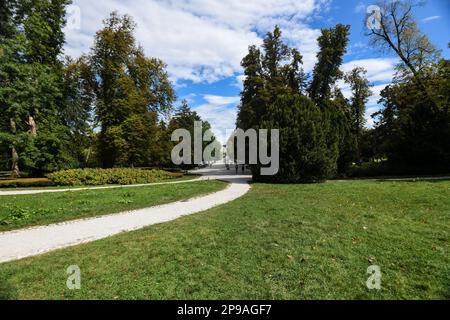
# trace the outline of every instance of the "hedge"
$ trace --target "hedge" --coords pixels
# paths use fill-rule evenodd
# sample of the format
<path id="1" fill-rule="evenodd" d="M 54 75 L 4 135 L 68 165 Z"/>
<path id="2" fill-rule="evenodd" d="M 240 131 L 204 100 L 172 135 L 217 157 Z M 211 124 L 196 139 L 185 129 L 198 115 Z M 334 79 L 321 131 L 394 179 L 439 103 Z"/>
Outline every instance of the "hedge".
<path id="1" fill-rule="evenodd" d="M 49 179 L 56 185 L 68 186 L 91 185 L 100 185 L 117 184 L 121 185 L 140 184 L 159 182 L 165 180 L 177 178 L 184 176 L 180 173 L 177 173 L 160 170 L 148 170 L 128 168 L 113 168 L 111 169 L 74 169 L 59 171 L 49 175 Z"/>
<path id="2" fill-rule="evenodd" d="M 17 178 L 19 179 L 14 179 L 0 180 L 0 188 L 17 188 L 36 187 L 44 187 L 51 186 L 54 184 L 49 179 L 45 178 Z"/>

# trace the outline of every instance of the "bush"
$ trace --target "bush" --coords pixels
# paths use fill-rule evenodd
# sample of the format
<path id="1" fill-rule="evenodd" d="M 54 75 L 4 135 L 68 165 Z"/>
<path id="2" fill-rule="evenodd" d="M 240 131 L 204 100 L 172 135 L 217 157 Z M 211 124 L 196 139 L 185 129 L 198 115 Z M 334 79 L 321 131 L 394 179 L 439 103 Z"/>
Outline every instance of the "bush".
<path id="1" fill-rule="evenodd" d="M 365 162 L 359 165 L 354 165 L 349 168 L 347 172 L 347 176 L 351 178 L 363 178 L 374 177 L 391 176 L 401 174 L 401 173 L 393 168 L 385 161 L 380 161 L 378 162 Z"/>
<path id="2" fill-rule="evenodd" d="M 270 106 L 267 114 L 261 125 L 261 128 L 270 129 L 280 129 L 280 166 L 278 174 L 274 176 L 259 176 L 259 166 L 252 166 L 255 180 L 260 181 L 289 182 L 309 182 L 322 181 L 334 175 L 337 167 L 338 148 L 337 141 L 332 130 L 330 115 L 324 112 L 307 97 L 296 95 L 291 96 L 282 96 L 278 98 L 274 104 Z"/>
<path id="3" fill-rule="evenodd" d="M 85 185 L 100 185 L 117 184 L 122 185 L 139 184 L 152 183 L 175 178 L 181 177 L 182 173 L 176 173 L 159 170 L 147 170 L 128 168 L 114 168 L 110 169 L 77 169 L 65 170 L 53 173 L 49 175 L 49 179 L 54 183 L 58 185 L 70 186 Z"/>
<path id="4" fill-rule="evenodd" d="M 391 162 L 387 161 L 383 161 L 377 162 L 371 161 L 373 162 L 365 162 L 360 165 L 354 165 L 349 168 L 346 176 L 350 178 L 367 178 L 376 177 L 380 178 L 385 177 L 397 177 L 438 176 L 447 175 L 449 171 L 438 171 L 438 169 L 425 169 L 427 168 L 421 170 L 416 167 L 411 166 L 409 167 L 405 165 L 401 166 L 394 166 Z"/>

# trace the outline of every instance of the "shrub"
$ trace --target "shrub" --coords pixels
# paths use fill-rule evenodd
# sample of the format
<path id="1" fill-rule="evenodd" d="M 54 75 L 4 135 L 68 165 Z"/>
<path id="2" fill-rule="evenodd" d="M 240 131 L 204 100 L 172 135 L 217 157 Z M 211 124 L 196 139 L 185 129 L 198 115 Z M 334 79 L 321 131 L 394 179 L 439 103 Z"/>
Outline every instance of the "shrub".
<path id="1" fill-rule="evenodd" d="M 49 175 L 49 179 L 54 183 L 58 185 L 72 186 L 83 185 L 100 185 L 117 184 L 122 185 L 139 184 L 152 183 L 175 178 L 181 177 L 182 173 L 176 173 L 159 170 L 148 170 L 128 168 L 113 168 L 111 169 L 74 169 L 59 171 Z"/>
<path id="2" fill-rule="evenodd" d="M 386 161 L 381 161 L 379 162 L 365 162 L 359 165 L 354 165 L 349 168 L 347 172 L 348 177 L 355 178 L 376 177 L 394 175 L 399 173 L 390 167 Z"/>
<path id="3" fill-rule="evenodd" d="M 289 182 L 305 182 L 322 181 L 335 174 L 337 165 L 338 149 L 336 140 L 331 129 L 331 123 L 330 116 L 324 112 L 307 97 L 297 95 L 289 96 L 280 96 L 270 108 L 262 122 L 261 127 L 267 129 L 280 129 L 280 166 L 278 174 L 274 176 L 259 176 L 259 166 L 252 166 L 255 180 L 262 181 Z"/>

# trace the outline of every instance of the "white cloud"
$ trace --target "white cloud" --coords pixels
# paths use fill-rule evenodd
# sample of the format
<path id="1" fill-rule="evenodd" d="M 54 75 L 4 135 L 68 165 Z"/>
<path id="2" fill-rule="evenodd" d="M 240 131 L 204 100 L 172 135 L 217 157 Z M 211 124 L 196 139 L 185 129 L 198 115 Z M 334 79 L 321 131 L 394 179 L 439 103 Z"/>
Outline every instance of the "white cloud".
<path id="1" fill-rule="evenodd" d="M 213 131 L 220 142 L 225 143 L 227 139 L 234 129 L 237 115 L 237 106 L 240 100 L 240 96 L 233 96 L 229 97 L 227 96 L 205 95 L 203 97 L 205 103 L 193 108 L 202 118 L 210 123 Z"/>
<path id="2" fill-rule="evenodd" d="M 371 90 L 373 93 L 373 94 L 369 99 L 367 105 L 370 107 L 377 106 L 378 104 L 378 102 L 381 98 L 380 92 L 390 83 L 384 83 L 386 84 L 376 85 L 371 88 Z"/>
<path id="3" fill-rule="evenodd" d="M 83 53 L 88 53 L 96 31 L 102 27 L 102 20 L 108 17 L 110 12 L 114 10 L 133 16 L 137 24 L 136 35 L 137 40 L 143 47 L 147 55 L 160 58 L 168 64 L 168 70 L 172 80 L 179 86 L 179 80 L 191 80 L 195 82 L 214 82 L 227 77 L 235 78 L 235 86 L 242 88 L 243 77 L 240 62 L 251 44 L 261 45 L 263 35 L 277 24 L 282 28 L 284 38 L 292 45 L 298 48 L 303 56 L 305 71 L 311 71 L 316 60 L 317 46 L 317 38 L 321 31 L 307 25 L 314 19 L 319 19 L 321 14 L 329 9 L 330 0 L 183 0 L 73 0 L 73 4 L 81 8 L 81 29 L 66 30 L 66 40 L 65 53 L 76 57 Z M 216 135 L 221 139 L 226 138 L 226 131 L 234 128 L 239 97 L 203 95 L 204 103 L 194 108 L 204 119 L 210 122 Z M 370 81 L 385 83 L 374 88 L 374 95 L 368 103 L 369 108 L 375 108 L 381 87 L 392 80 L 397 59 L 387 58 L 383 59 L 366 59 L 350 61 L 342 66 L 344 73 L 356 66 L 362 66 L 368 70 L 367 75 Z M 349 88 L 340 83 L 345 95 L 349 97 Z M 361 50 L 362 44 L 356 43 L 353 48 Z M 361 3 L 354 9 L 363 10 L 363 4 Z M 427 17 L 429 22 L 437 17 Z M 188 100 L 194 96 L 187 95 Z"/>
<path id="4" fill-rule="evenodd" d="M 188 94 L 183 96 L 178 99 L 182 100 L 186 100 L 188 104 L 192 104 L 194 100 L 197 96 L 197 94 L 195 93 L 190 93 Z"/>
<path id="5" fill-rule="evenodd" d="M 391 82 L 395 72 L 395 66 L 399 60 L 390 58 L 377 58 L 372 59 L 354 60 L 346 63 L 340 68 L 344 72 L 348 72 L 357 67 L 362 67 L 367 70 L 366 76 L 370 83 L 381 82 L 381 84 L 375 85 L 372 89 L 373 95 L 369 99 L 368 105 L 371 106 L 376 105 L 378 100 L 380 99 L 380 92 Z M 341 90 L 346 98 L 351 98 L 351 91 L 349 85 L 342 80 L 338 80 L 337 85 Z"/>
<path id="6" fill-rule="evenodd" d="M 354 9 L 355 14 L 356 13 L 360 13 L 365 11 L 366 7 L 366 6 L 363 2 L 359 2 Z"/>
<path id="7" fill-rule="evenodd" d="M 440 16 L 431 16 L 427 17 L 423 19 L 422 18 L 422 22 L 426 23 L 432 21 L 439 19 L 440 19 Z"/>
<path id="8" fill-rule="evenodd" d="M 240 100 L 240 97 L 238 96 L 229 97 L 213 95 L 204 95 L 203 97 L 209 104 L 223 106 L 223 105 L 238 104 Z"/>
<path id="9" fill-rule="evenodd" d="M 374 120 L 372 117 L 373 114 L 379 110 L 379 107 L 372 107 L 367 109 L 365 115 L 366 123 L 366 127 L 369 128 L 373 128 L 375 123 L 374 124 Z"/>
<path id="10" fill-rule="evenodd" d="M 398 62 L 398 59 L 392 58 L 374 58 L 372 59 L 363 59 L 350 61 L 344 64 L 341 68 L 342 72 L 347 72 L 356 67 L 364 67 L 367 71 L 366 76 L 371 83 L 378 83 L 371 88 L 373 95 L 368 100 L 367 105 L 366 103 L 367 108 L 365 116 L 367 122 L 366 126 L 371 128 L 374 124 L 373 120 L 370 115 L 379 110 L 380 106 L 377 102 L 381 99 L 380 92 L 389 84 L 390 84 L 395 73 L 395 67 Z M 337 85 L 341 90 L 344 96 L 348 99 L 352 95 L 350 87 L 342 80 L 338 80 Z"/>
<path id="11" fill-rule="evenodd" d="M 132 15 L 138 25 L 135 36 L 148 55 L 160 58 L 168 64 L 168 70 L 173 80 L 191 80 L 195 82 L 213 82 L 226 77 L 235 76 L 241 72 L 240 62 L 247 51 L 249 45 L 262 43 L 261 34 L 271 30 L 276 23 L 282 28 L 286 39 L 299 48 L 304 56 L 306 70 L 311 70 L 313 65 L 317 48 L 316 41 L 319 31 L 311 28 L 306 24 L 315 13 L 328 7 L 330 0 L 243 0 L 164 0 L 74 0 L 73 4 L 81 8 L 81 30 L 66 30 L 67 44 L 65 48 L 66 54 L 77 56 L 88 51 L 92 45 L 95 32 L 102 27 L 102 20 L 108 17 L 109 13 L 114 10 Z"/>
<path id="12" fill-rule="evenodd" d="M 243 83 L 246 77 L 244 74 L 240 74 L 242 75 L 239 75 L 235 77 L 235 81 L 233 85 L 237 87 L 241 90 L 243 89 Z"/>
<path id="13" fill-rule="evenodd" d="M 356 67 L 362 67 L 368 71 L 366 75 L 369 81 L 373 82 L 378 81 L 391 81 L 395 73 L 395 67 L 399 60 L 395 58 L 373 58 L 371 59 L 366 59 L 354 60 L 343 64 L 341 70 L 344 72 L 352 71 L 351 70 Z"/>
<path id="14" fill-rule="evenodd" d="M 365 115 L 366 121 L 366 127 L 373 127 L 374 123 L 371 115 L 379 110 L 381 106 L 380 106 L 378 102 L 381 98 L 380 94 L 383 89 L 391 83 L 383 83 L 385 84 L 376 85 L 371 88 L 373 95 L 369 97 L 368 101 L 366 104 L 366 111 Z M 345 98 L 350 99 L 352 94 L 350 87 L 341 80 L 337 84 L 341 90 Z"/>

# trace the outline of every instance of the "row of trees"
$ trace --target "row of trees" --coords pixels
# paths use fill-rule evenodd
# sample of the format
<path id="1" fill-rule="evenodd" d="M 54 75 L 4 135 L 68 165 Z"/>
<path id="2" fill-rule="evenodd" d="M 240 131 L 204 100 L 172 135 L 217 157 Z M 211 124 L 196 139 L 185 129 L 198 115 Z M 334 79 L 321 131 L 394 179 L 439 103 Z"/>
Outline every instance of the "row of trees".
<path id="1" fill-rule="evenodd" d="M 0 167 L 12 169 L 14 175 L 19 175 L 21 170 L 38 174 L 68 167 L 91 166 L 171 166 L 170 153 L 173 146 L 169 136 L 175 128 L 193 128 L 193 122 L 202 119 L 184 102 L 178 111 L 174 110 L 175 93 L 168 79 L 165 64 L 160 60 L 146 56 L 134 37 L 135 24 L 130 17 L 113 13 L 96 35 L 94 44 L 89 53 L 77 59 L 61 58 L 64 41 L 65 10 L 70 0 L 11 0 L 0 2 Z M 345 174 L 356 165 L 367 162 L 388 164 L 390 169 L 406 172 L 448 171 L 450 160 L 450 62 L 440 57 L 439 53 L 419 30 L 412 16 L 413 2 L 404 0 L 382 3 L 380 29 L 371 30 L 368 34 L 373 45 L 394 52 L 401 60 L 395 82 L 382 91 L 382 109 L 375 115 L 376 127 L 370 130 L 365 129 L 365 105 L 372 91 L 361 67 L 343 75 L 340 69 L 347 45 L 350 27 L 340 24 L 333 28 L 323 29 L 318 39 L 319 49 L 312 77 L 304 75 L 301 52 L 284 44 L 279 27 L 268 33 L 261 48 L 252 45 L 242 62 L 245 78 L 236 126 L 244 129 L 255 128 L 280 129 L 280 172 L 273 179 L 280 181 L 321 180 L 337 174 Z M 346 99 L 335 83 L 342 78 L 351 86 L 352 98 Z M 205 122 L 204 132 L 211 127 Z M 260 170 L 256 164 L 255 178 Z"/>
<path id="2" fill-rule="evenodd" d="M 179 127 L 193 127 L 193 122 L 201 119 L 185 102 L 173 117 L 175 94 L 168 77 L 165 64 L 159 59 L 146 57 L 143 50 L 136 42 L 134 35 L 135 25 L 131 17 L 113 13 L 104 23 L 104 27 L 96 33 L 95 41 L 90 53 L 77 59 L 67 57 L 61 59 L 64 42 L 65 10 L 70 0 L 14 0 L 0 2 L 0 167 L 11 168 L 14 175 L 18 176 L 22 170 L 38 174 L 68 167 L 93 166 L 113 167 L 118 166 L 171 166 L 170 154 L 173 144 L 170 140 L 171 131 Z M 210 124 L 205 123 L 206 130 Z"/>
<path id="3" fill-rule="evenodd" d="M 309 81 L 302 69 L 302 54 L 296 49 L 290 48 L 282 41 L 280 28 L 276 28 L 265 37 L 262 47 L 250 46 L 248 53 L 242 61 L 245 77 L 236 126 L 244 129 L 253 128 L 280 129 L 280 171 L 275 177 L 259 177 L 259 165 L 252 166 L 254 178 L 287 182 L 322 180 L 339 174 L 344 176 L 354 167 L 366 160 L 402 173 L 417 172 L 448 171 L 450 163 L 450 110 L 449 61 L 440 58 L 439 53 L 430 43 L 425 35 L 421 34 L 412 16 L 413 3 L 409 1 L 390 1 L 382 4 L 381 29 L 371 30 L 369 34 L 372 44 L 394 51 L 402 59 L 395 82 L 383 91 L 381 102 L 384 106 L 376 115 L 376 127 L 368 131 L 365 127 L 365 105 L 372 94 L 370 82 L 365 78 L 366 70 L 358 67 L 343 75 L 340 69 L 347 46 L 350 26 L 338 24 L 335 28 L 322 29 L 318 42 L 319 50 L 312 77 Z M 343 78 L 352 90 L 352 98 L 346 99 L 335 83 Z"/>
<path id="4" fill-rule="evenodd" d="M 320 50 L 317 56 L 318 60 L 313 71 L 313 79 L 309 83 L 301 66 L 303 57 L 297 49 L 288 47 L 283 41 L 280 29 L 276 26 L 274 31 L 268 33 L 261 48 L 250 46 L 248 55 L 242 61 L 245 75 L 244 86 L 241 97 L 241 103 L 238 114 L 237 126 L 246 129 L 251 128 L 280 129 L 280 172 L 274 177 L 258 177 L 259 165 L 254 166 L 255 178 L 285 181 L 321 180 L 332 175 L 358 157 L 357 139 L 363 126 L 364 103 L 370 93 L 368 82 L 363 78 L 364 70 L 356 69 L 344 77 L 353 88 L 353 98 L 349 103 L 335 84 L 343 75 L 340 69 L 348 40 L 349 26 L 338 25 L 334 28 L 323 29 L 318 41 Z"/>

